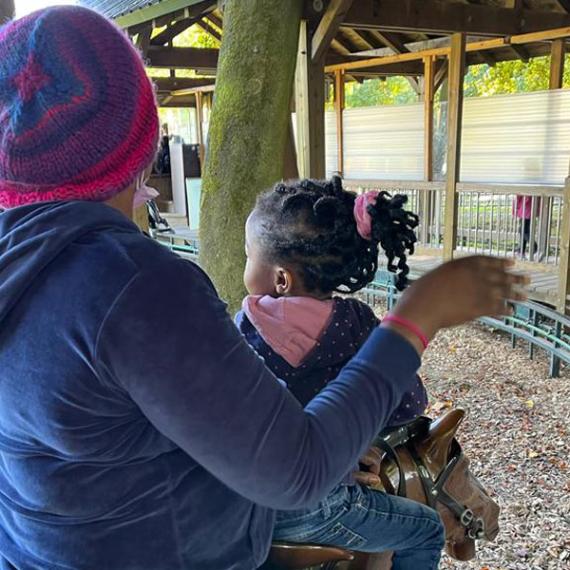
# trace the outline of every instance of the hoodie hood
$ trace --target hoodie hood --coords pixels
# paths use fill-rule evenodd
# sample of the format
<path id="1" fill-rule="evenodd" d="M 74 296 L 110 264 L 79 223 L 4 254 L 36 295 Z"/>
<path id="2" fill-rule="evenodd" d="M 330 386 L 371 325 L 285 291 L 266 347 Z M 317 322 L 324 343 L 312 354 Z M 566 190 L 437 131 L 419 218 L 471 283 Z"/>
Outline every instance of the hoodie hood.
<path id="1" fill-rule="evenodd" d="M 325 368 L 345 363 L 361 346 L 378 322 L 371 309 L 357 300 L 337 298 L 330 300 L 322 301 L 306 297 L 290 297 L 274 298 L 267 296 L 247 296 L 243 303 L 243 311 L 264 342 L 293 368 Z"/>
<path id="2" fill-rule="evenodd" d="M 333 300 L 323 301 L 307 297 L 287 297 L 275 298 L 268 296 L 249 296 L 244 299 L 243 310 L 253 325 L 267 344 L 293 367 L 298 367 L 304 359 L 315 347 L 333 312 Z"/>
<path id="3" fill-rule="evenodd" d="M 132 232 L 139 232 L 138 228 L 118 211 L 102 203 L 84 202 L 59 202 L 41 203 L 9 209 L 0 214 L 0 323 L 4 319 L 32 283 L 37 275 L 52 262 L 62 251 L 79 238 L 91 232 L 107 228 L 120 229 Z"/>

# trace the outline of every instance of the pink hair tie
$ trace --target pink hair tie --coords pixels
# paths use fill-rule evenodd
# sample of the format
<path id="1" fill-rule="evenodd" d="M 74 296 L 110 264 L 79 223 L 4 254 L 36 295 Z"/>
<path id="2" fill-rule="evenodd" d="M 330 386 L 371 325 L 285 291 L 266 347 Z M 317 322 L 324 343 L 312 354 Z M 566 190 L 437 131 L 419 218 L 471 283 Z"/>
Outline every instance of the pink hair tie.
<path id="1" fill-rule="evenodd" d="M 353 211 L 358 233 L 364 239 L 371 240 L 372 234 L 372 220 L 369 212 L 368 211 L 368 206 L 375 205 L 379 194 L 379 191 L 368 191 L 356 197 Z"/>
<path id="2" fill-rule="evenodd" d="M 383 323 L 387 323 L 391 322 L 400 326 L 406 329 L 413 334 L 419 339 L 423 346 L 424 350 L 428 348 L 429 344 L 428 338 L 418 326 L 412 322 L 402 317 L 390 314 L 388 314 L 382 321 Z"/>

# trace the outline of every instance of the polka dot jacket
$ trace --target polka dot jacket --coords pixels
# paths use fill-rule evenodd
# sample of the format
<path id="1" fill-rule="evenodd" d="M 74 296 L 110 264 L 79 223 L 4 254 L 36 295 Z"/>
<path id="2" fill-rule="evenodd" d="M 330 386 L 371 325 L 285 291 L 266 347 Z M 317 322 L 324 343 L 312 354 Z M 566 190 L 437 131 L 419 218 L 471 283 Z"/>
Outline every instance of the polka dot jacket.
<path id="1" fill-rule="evenodd" d="M 325 327 L 313 350 L 307 354 L 299 366 L 293 367 L 276 352 L 264 339 L 250 321 L 242 310 L 236 315 L 236 324 L 248 342 L 265 361 L 267 365 L 277 377 L 283 380 L 294 395 L 303 405 L 307 404 L 327 383 L 335 378 L 343 367 L 357 352 L 379 322 L 369 306 L 353 298 L 344 298 L 336 297 L 334 301 L 334 306 L 329 324 Z M 406 423 L 423 413 L 427 405 L 427 393 L 419 377 L 417 383 L 410 392 L 405 394 L 400 404 L 389 420 L 387 427 Z"/>

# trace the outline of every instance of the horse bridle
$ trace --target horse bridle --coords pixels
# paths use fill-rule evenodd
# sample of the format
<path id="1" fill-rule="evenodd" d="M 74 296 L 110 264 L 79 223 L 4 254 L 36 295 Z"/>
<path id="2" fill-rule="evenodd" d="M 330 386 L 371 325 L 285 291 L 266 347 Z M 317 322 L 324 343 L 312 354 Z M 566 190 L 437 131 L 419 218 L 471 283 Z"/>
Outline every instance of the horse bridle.
<path id="1" fill-rule="evenodd" d="M 444 486 L 453 471 L 464 457 L 461 447 L 457 441 L 453 439 L 453 456 L 438 476 L 434 480 L 424 462 L 417 452 L 413 440 L 427 433 L 432 419 L 422 416 L 412 422 L 398 428 L 382 433 L 376 443 L 382 448 L 395 463 L 399 471 L 398 496 L 406 497 L 406 488 L 405 473 L 395 448 L 411 443 L 406 447 L 416 465 L 417 471 L 429 506 L 435 509 L 438 501 L 448 508 L 466 530 L 467 536 L 473 540 L 485 538 L 485 523 L 483 518 L 476 516 L 472 509 L 461 503 L 444 490 Z"/>

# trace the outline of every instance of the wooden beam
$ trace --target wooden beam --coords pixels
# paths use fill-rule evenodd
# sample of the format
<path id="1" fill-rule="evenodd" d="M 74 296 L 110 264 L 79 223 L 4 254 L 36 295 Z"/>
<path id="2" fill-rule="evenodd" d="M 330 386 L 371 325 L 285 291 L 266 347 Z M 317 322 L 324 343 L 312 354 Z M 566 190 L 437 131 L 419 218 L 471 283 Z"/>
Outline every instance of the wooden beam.
<path id="1" fill-rule="evenodd" d="M 115 20 L 118 25 L 123 28 L 132 28 L 141 24 L 154 21 L 160 21 L 161 18 L 166 18 L 171 21 L 175 19 L 173 14 L 179 14 L 183 17 L 190 17 L 190 9 L 200 14 L 206 13 L 208 10 L 215 9 L 216 0 L 163 0 L 160 2 L 152 4 L 117 17 Z"/>
<path id="2" fill-rule="evenodd" d="M 435 56 L 437 57 L 448 56 L 450 52 L 450 46 L 444 46 L 435 48 L 413 52 L 381 57 L 375 57 L 367 59 L 360 59 L 344 63 L 334 64 L 326 66 L 326 72 L 333 72 L 337 69 L 351 70 L 358 69 L 363 69 L 401 62 L 419 61 L 428 56 Z M 563 38 L 570 37 L 570 26 L 567 27 L 515 36 L 471 42 L 466 45 L 466 52 L 477 52 L 485 50 L 494 49 L 529 43 L 548 41 Z"/>
<path id="3" fill-rule="evenodd" d="M 206 21 L 202 19 L 197 21 L 196 24 L 200 27 L 209 35 L 218 41 L 221 42 L 222 38 L 221 34 L 216 30 Z"/>
<path id="4" fill-rule="evenodd" d="M 324 71 L 322 60 L 312 58 L 312 41 L 309 28 L 309 23 L 302 19 L 300 28 L 299 47 L 295 83 L 295 103 L 297 123 L 297 141 L 299 172 L 300 178 L 324 178 L 325 174 L 324 115 L 325 90 Z"/>
<path id="5" fill-rule="evenodd" d="M 563 80 L 565 60 L 565 39 L 559 39 L 552 42 L 551 51 L 551 61 L 550 72 L 549 89 L 560 89 L 563 85 Z"/>
<path id="6" fill-rule="evenodd" d="M 424 167 L 424 180 L 428 182 L 433 180 L 433 174 L 434 120 L 435 75 L 435 59 L 431 57 L 424 58 Z M 429 229 L 433 214 L 431 204 L 432 192 L 419 192 L 418 211 L 421 222 L 421 240 L 423 244 L 427 244 L 429 240 Z"/>
<path id="7" fill-rule="evenodd" d="M 351 55 L 351 51 L 341 41 L 335 38 L 331 41 L 331 48 L 338 53 L 342 55 Z"/>
<path id="8" fill-rule="evenodd" d="M 511 44 L 511 49 L 515 52 L 519 59 L 526 63 L 530 60 L 530 56 L 527 50 L 524 46 L 516 44 Z"/>
<path id="9" fill-rule="evenodd" d="M 220 30 L 223 29 L 223 22 L 221 18 L 217 17 L 215 13 L 209 13 L 207 17 L 207 21 L 208 20 L 220 29 Z"/>
<path id="10" fill-rule="evenodd" d="M 348 10 L 354 0 L 331 0 L 331 1 L 316 30 L 313 36 L 310 53 L 313 61 L 317 61 L 321 60 L 328 49 L 332 40 L 338 31 L 340 25 L 343 21 Z"/>
<path id="11" fill-rule="evenodd" d="M 148 27 L 140 32 L 137 37 L 136 44 L 137 47 L 141 52 L 145 59 L 150 45 L 151 36 L 152 32 L 152 27 L 148 26 Z"/>
<path id="12" fill-rule="evenodd" d="M 456 243 L 457 231 L 457 191 L 456 187 L 460 174 L 461 140 L 464 77 L 465 67 L 465 34 L 460 33 L 452 35 L 451 46 L 451 51 L 449 59 L 447 134 L 447 171 L 445 201 L 443 250 L 444 259 L 448 260 L 453 258 Z"/>
<path id="13" fill-rule="evenodd" d="M 174 47 L 168 47 L 156 46 L 150 45 L 147 56 L 150 67 L 177 69 L 211 69 L 215 70 L 217 66 L 219 50 L 210 48 Z"/>
<path id="14" fill-rule="evenodd" d="M 200 93 L 210 93 L 214 92 L 215 88 L 215 84 L 210 84 L 208 85 L 198 86 L 190 88 L 175 90 L 170 93 L 173 97 L 179 97 L 189 95 L 194 95 Z"/>
<path id="15" fill-rule="evenodd" d="M 429 181 L 433 181 L 433 114 L 435 90 L 435 61 L 433 57 L 426 57 L 424 60 L 424 180 Z"/>
<path id="16" fill-rule="evenodd" d="M 342 178 L 344 171 L 344 138 L 343 115 L 345 104 L 345 94 L 344 71 L 337 71 L 335 74 L 335 111 L 336 115 L 337 143 L 337 151 L 338 163 L 337 170 Z"/>
<path id="17" fill-rule="evenodd" d="M 199 147 L 199 151 L 200 163 L 202 172 L 204 168 L 205 150 L 205 142 L 203 134 L 203 96 L 201 92 L 195 92 L 196 108 L 196 112 L 195 116 L 196 120 L 196 129 L 197 139 Z"/>
<path id="18" fill-rule="evenodd" d="M 185 18 L 172 23 L 164 30 L 151 39 L 151 44 L 155 46 L 160 46 L 165 45 L 172 41 L 176 37 L 197 22 L 197 18 Z"/>
<path id="19" fill-rule="evenodd" d="M 367 30 L 354 30 L 353 33 L 356 37 L 358 39 L 358 43 L 366 50 L 375 49 L 376 46 L 370 42 L 368 37 L 365 35 L 370 32 Z"/>
<path id="20" fill-rule="evenodd" d="M 287 138 L 284 153 L 283 178 L 285 180 L 292 180 L 300 178 L 297 164 L 297 155 L 296 151 L 292 115 L 288 119 L 288 123 Z"/>
<path id="21" fill-rule="evenodd" d="M 436 64 L 436 70 L 434 80 L 434 91 L 436 94 L 440 87 L 447 76 L 449 67 L 448 66 L 448 60 L 446 59 Z"/>
<path id="22" fill-rule="evenodd" d="M 558 3 L 562 9 L 563 8 L 567 13 L 570 13 L 570 0 L 558 0 Z"/>
<path id="23" fill-rule="evenodd" d="M 215 84 L 215 78 L 165 78 L 151 77 L 151 79 L 156 86 L 159 93 L 168 93 L 183 89 L 190 89 Z"/>
<path id="24" fill-rule="evenodd" d="M 542 11 L 523 9 L 519 11 L 503 7 L 494 7 L 487 5 L 471 4 L 467 5 L 439 0 L 359 0 L 354 2 L 347 14 L 343 25 L 357 29 L 379 29 L 404 32 L 408 31 L 428 33 L 445 33 L 463 32 L 467 34 L 496 36 L 513 35 L 527 32 L 551 29 L 570 25 L 570 16 L 551 11 Z"/>
<path id="25" fill-rule="evenodd" d="M 396 54 L 406 53 L 410 52 L 410 51 L 395 33 L 374 31 L 370 33 L 374 33 L 378 39 L 380 41 L 386 46 L 390 48 Z"/>

